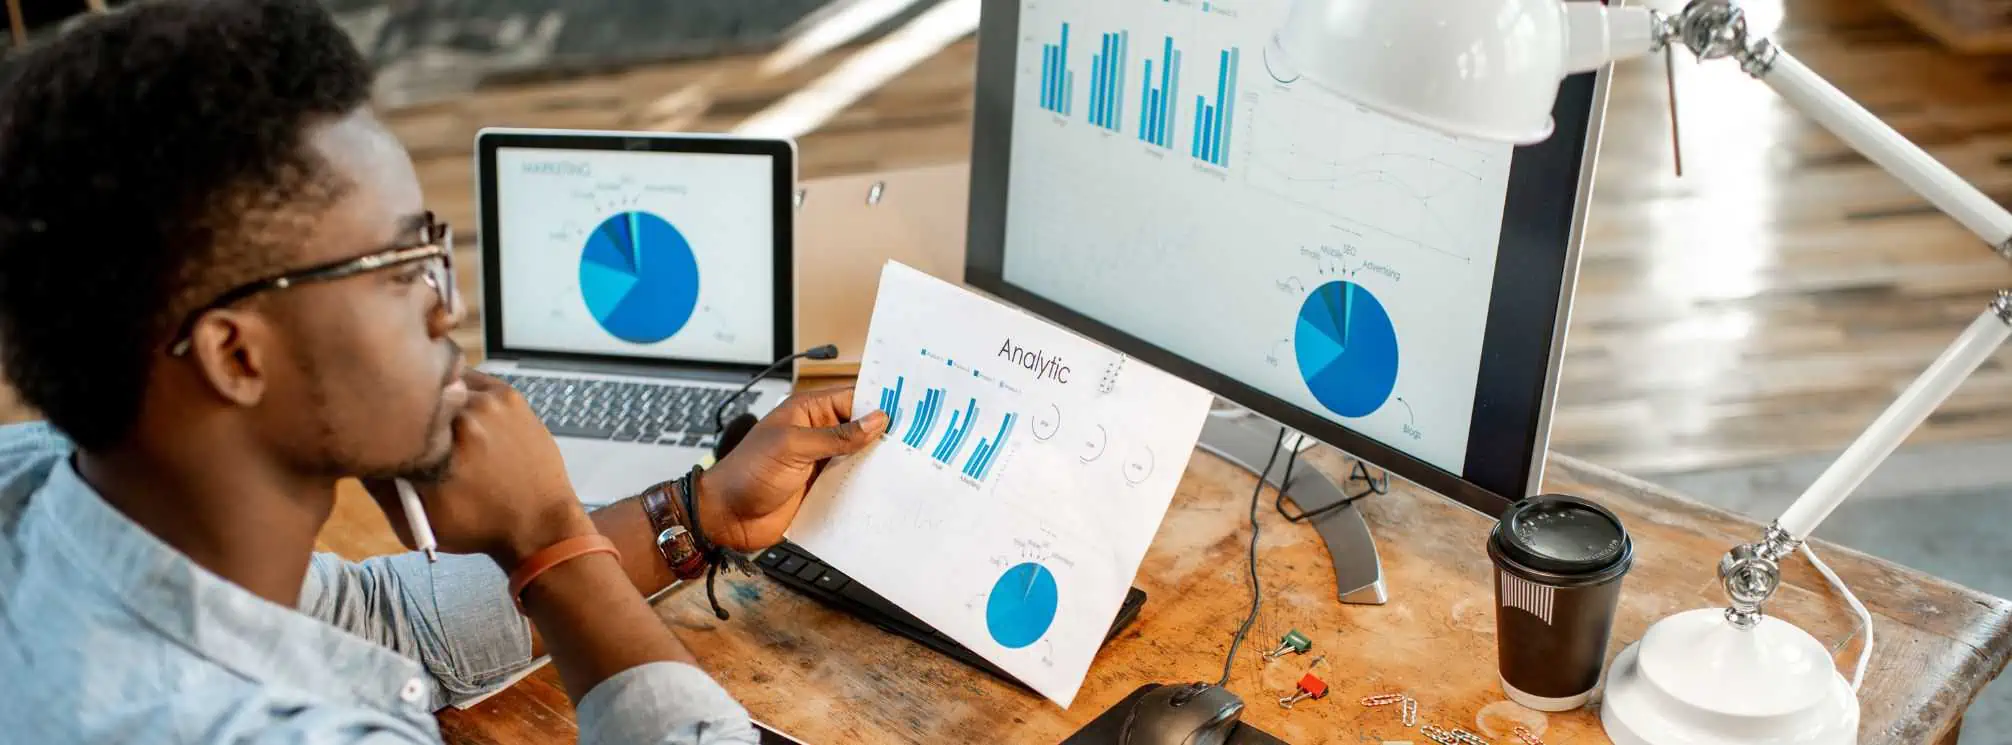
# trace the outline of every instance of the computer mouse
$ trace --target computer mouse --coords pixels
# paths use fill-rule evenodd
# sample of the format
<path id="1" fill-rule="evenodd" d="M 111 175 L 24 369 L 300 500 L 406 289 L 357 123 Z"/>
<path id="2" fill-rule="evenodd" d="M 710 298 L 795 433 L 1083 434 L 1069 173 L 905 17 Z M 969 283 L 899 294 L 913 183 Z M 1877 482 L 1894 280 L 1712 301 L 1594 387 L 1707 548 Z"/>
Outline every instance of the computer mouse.
<path id="1" fill-rule="evenodd" d="M 1236 726 L 1244 705 L 1239 697 L 1222 687 L 1196 682 L 1162 686 L 1147 693 L 1137 700 L 1128 713 L 1119 740 L 1119 745 L 1225 745 Z"/>

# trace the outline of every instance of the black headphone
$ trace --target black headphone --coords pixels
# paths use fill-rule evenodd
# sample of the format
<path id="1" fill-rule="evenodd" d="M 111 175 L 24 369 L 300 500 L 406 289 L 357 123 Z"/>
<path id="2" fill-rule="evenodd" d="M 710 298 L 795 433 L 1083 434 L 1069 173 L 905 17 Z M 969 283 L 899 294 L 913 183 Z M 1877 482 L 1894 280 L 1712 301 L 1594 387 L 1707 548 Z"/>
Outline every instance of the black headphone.
<path id="1" fill-rule="evenodd" d="M 720 403 L 714 413 L 715 431 L 718 437 L 713 449 L 715 460 L 725 457 L 747 434 L 759 420 L 752 412 L 743 412 L 730 422 L 723 422 L 724 412 L 756 383 L 782 367 L 802 358 L 817 360 L 835 359 L 839 352 L 836 345 L 826 344 L 783 357 L 749 379 L 743 387 Z"/>

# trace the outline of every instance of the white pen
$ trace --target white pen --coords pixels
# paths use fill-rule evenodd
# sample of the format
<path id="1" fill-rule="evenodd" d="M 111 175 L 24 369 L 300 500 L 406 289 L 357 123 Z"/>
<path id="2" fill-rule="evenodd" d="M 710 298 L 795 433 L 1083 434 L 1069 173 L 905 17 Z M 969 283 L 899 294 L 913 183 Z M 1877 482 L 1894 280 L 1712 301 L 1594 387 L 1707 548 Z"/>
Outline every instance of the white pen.
<path id="1" fill-rule="evenodd" d="M 412 537 L 418 549 L 426 554 L 430 562 L 437 562 L 437 542 L 419 496 L 414 487 L 405 479 L 396 479 L 395 483 L 403 510 L 406 516 Z"/>

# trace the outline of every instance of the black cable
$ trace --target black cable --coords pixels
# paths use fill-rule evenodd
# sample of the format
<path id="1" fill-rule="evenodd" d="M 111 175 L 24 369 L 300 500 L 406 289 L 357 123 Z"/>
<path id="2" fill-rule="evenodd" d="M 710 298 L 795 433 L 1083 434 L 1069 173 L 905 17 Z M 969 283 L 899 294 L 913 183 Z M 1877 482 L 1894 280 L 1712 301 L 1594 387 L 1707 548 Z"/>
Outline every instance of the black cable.
<path id="1" fill-rule="evenodd" d="M 1260 586 L 1256 566 L 1256 553 L 1260 530 L 1257 516 L 1262 492 L 1265 486 L 1267 477 L 1283 444 L 1287 429 L 1281 427 L 1273 448 L 1262 471 L 1259 472 L 1249 508 L 1249 520 L 1252 533 L 1249 546 L 1248 562 L 1251 591 L 1251 603 L 1249 613 L 1234 637 L 1225 660 L 1221 677 L 1217 683 L 1217 687 L 1226 686 L 1230 678 L 1234 660 L 1238 651 L 1259 613 L 1261 604 Z"/>
<path id="2" fill-rule="evenodd" d="M 1287 511 L 1284 502 L 1291 483 L 1291 478 L 1299 448 L 1295 447 L 1289 456 L 1281 483 L 1287 486 L 1277 491 L 1274 501 L 1274 509 L 1290 523 L 1301 523 L 1346 507 L 1371 495 L 1387 493 L 1388 485 L 1387 477 L 1380 483 L 1376 480 L 1369 478 L 1366 466 L 1362 461 L 1357 460 L 1351 474 L 1350 481 L 1361 480 L 1368 484 L 1366 490 L 1359 494 L 1347 496 L 1340 501 L 1309 511 L 1303 511 L 1296 514 Z"/>
<path id="3" fill-rule="evenodd" d="M 726 429 L 722 416 L 729 406 L 750 390 L 752 386 L 778 369 L 800 358 L 808 358 L 818 360 L 835 359 L 838 355 L 838 348 L 834 345 L 827 344 L 802 351 L 779 359 L 760 372 L 749 378 L 742 388 L 722 401 L 716 408 L 714 415 L 715 433 L 721 433 Z"/>

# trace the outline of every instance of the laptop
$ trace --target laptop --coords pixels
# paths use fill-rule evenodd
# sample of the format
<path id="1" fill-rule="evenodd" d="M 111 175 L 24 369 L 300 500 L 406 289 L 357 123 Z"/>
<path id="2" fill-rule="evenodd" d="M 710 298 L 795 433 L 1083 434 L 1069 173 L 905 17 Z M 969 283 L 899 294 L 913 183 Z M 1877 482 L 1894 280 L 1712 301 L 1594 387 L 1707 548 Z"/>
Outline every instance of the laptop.
<path id="1" fill-rule="evenodd" d="M 478 367 L 520 389 L 556 438 L 578 496 L 590 505 L 609 504 L 685 472 L 709 454 L 717 432 L 714 413 L 725 404 L 724 421 L 744 412 L 759 416 L 774 408 L 792 389 L 788 368 L 769 374 L 736 399 L 733 393 L 795 348 L 792 259 L 796 149 L 791 141 L 686 134 L 486 128 L 475 139 L 485 361 Z"/>

